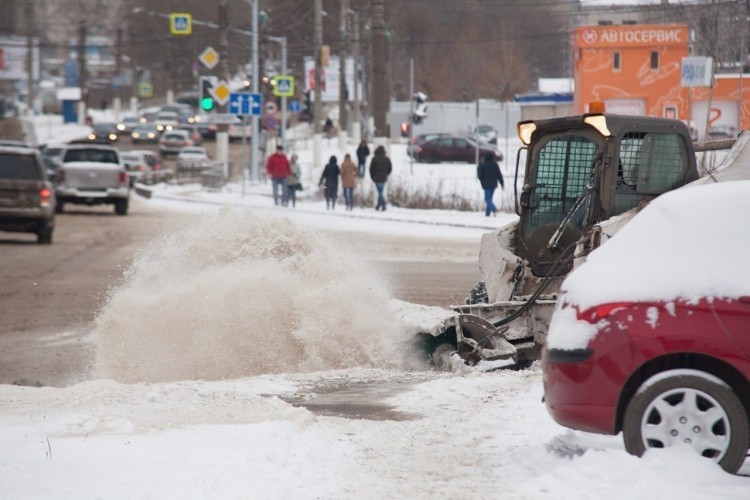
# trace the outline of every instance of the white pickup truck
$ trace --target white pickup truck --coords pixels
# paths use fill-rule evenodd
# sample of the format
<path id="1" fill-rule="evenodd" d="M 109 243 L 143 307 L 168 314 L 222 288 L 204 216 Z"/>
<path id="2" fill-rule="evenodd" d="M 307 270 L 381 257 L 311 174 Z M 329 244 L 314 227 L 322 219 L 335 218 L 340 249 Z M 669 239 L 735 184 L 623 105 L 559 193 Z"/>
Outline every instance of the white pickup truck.
<path id="1" fill-rule="evenodd" d="M 66 203 L 93 205 L 102 204 L 114 204 L 116 215 L 127 215 L 130 190 L 130 181 L 117 149 L 110 146 L 94 144 L 69 145 L 63 153 L 61 164 L 57 172 L 56 195 L 57 199 L 56 212 L 61 213 Z"/>

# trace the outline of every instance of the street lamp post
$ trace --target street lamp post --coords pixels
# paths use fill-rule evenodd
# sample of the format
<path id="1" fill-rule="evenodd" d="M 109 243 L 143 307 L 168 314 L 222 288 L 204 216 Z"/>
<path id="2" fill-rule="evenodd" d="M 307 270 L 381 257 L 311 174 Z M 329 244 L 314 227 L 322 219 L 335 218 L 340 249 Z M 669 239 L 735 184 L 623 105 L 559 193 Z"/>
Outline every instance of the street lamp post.
<path id="1" fill-rule="evenodd" d="M 269 36 L 268 39 L 281 45 L 281 74 L 286 76 L 288 71 L 287 64 L 287 39 L 285 36 L 281 37 L 277 37 Z M 281 127 L 280 131 L 281 139 L 281 145 L 286 149 L 286 143 L 285 138 L 287 122 L 287 96 L 282 94 L 281 101 Z"/>
<path id="2" fill-rule="evenodd" d="M 258 0 L 248 0 L 252 6 L 252 54 L 251 59 L 253 75 L 252 76 L 252 90 L 255 94 L 259 93 L 258 42 Z M 251 159 L 251 177 L 253 182 L 259 182 L 258 161 L 258 144 L 259 122 L 257 114 L 252 114 Z"/>

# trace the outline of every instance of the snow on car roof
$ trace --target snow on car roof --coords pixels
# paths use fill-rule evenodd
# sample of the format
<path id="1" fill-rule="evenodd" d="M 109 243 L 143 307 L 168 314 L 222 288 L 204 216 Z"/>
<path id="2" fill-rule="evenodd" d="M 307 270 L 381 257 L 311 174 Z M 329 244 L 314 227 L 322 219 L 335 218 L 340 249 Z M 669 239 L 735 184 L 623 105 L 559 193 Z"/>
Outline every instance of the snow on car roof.
<path id="1" fill-rule="evenodd" d="M 734 298 L 750 294 L 750 260 L 746 257 L 750 245 L 750 231 L 742 221 L 744 214 L 750 213 L 750 181 L 733 181 L 697 186 L 688 186 L 665 194 L 653 201 L 627 224 L 611 239 L 588 256 L 586 262 L 568 276 L 562 286 L 566 302 L 576 304 L 581 311 L 599 304 L 623 301 L 670 301 L 676 299 L 694 301 L 704 297 Z"/>

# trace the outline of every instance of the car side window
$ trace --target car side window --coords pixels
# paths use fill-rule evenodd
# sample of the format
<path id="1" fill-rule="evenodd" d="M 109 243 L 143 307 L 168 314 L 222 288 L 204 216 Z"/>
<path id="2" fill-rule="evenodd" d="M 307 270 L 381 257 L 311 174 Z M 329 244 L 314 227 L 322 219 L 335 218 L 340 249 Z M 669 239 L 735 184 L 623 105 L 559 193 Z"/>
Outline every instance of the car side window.
<path id="1" fill-rule="evenodd" d="M 462 139 L 458 138 L 460 139 L 454 139 L 454 146 L 458 148 L 466 148 L 470 145 L 469 144 L 465 139 Z"/>
<path id="2" fill-rule="evenodd" d="M 438 147 L 451 147 L 452 145 L 452 139 L 450 138 L 441 138 L 434 141 Z"/>

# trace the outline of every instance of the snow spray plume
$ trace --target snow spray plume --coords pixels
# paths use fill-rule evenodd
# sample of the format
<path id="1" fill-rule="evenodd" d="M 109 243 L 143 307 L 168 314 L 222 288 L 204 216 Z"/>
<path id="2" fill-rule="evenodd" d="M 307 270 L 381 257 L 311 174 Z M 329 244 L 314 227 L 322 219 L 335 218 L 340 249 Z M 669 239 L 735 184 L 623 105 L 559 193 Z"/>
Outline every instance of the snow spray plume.
<path id="1" fill-rule="evenodd" d="M 400 331 L 399 321 L 388 316 L 389 288 L 377 272 L 367 266 L 350 246 L 346 248 L 313 231 L 295 225 L 287 219 L 266 219 L 225 208 L 219 214 L 153 243 L 137 256 L 121 285 L 114 289 L 96 321 L 97 376 L 130 383 L 195 379 L 216 380 L 268 373 L 323 370 L 359 366 L 406 368 L 414 364 L 396 353 L 408 351 L 409 336 Z"/>

